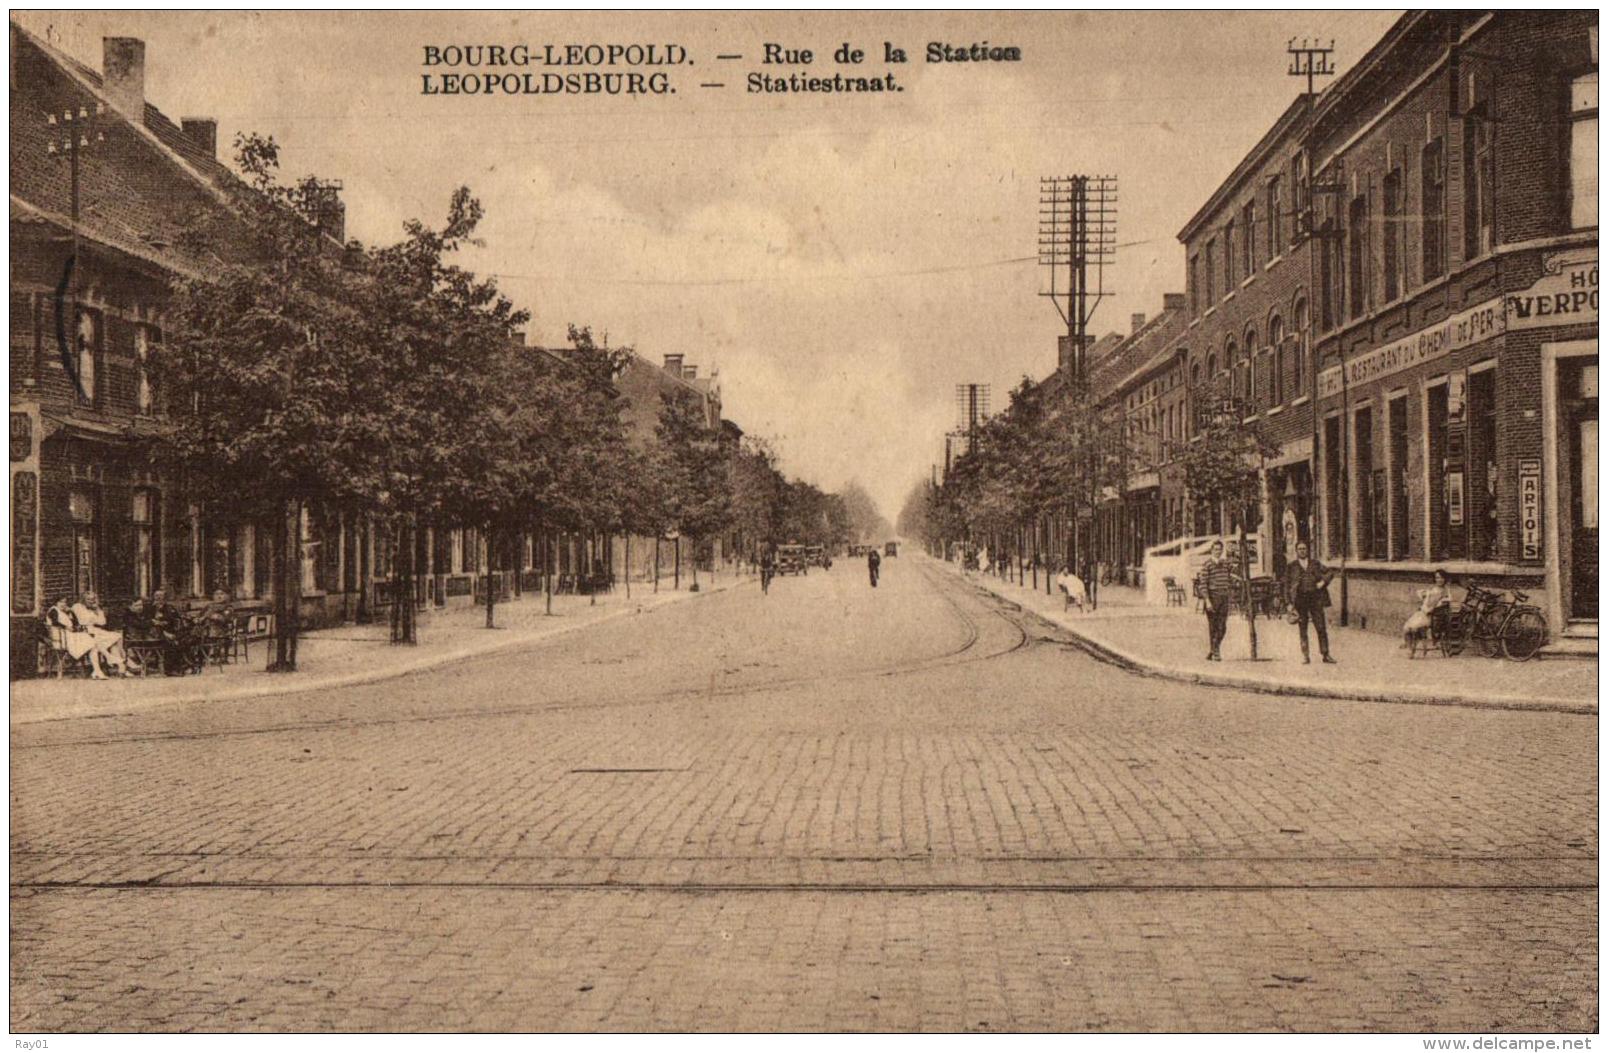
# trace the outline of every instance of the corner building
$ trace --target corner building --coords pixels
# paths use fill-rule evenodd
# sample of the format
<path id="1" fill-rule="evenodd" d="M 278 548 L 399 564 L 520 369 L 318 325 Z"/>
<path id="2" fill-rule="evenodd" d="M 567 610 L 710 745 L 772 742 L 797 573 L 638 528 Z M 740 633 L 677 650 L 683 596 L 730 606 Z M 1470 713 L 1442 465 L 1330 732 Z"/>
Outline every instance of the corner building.
<path id="1" fill-rule="evenodd" d="M 1313 523 L 1324 559 L 1346 568 L 1335 598 L 1343 619 L 1368 628 L 1394 632 L 1414 606 L 1414 594 L 1439 566 L 1460 579 L 1525 590 L 1547 613 L 1554 638 L 1595 640 L 1597 612 L 1597 26 L 1593 12 L 1422 12 L 1405 15 L 1348 74 L 1317 98 L 1301 134 L 1310 160 L 1301 219 L 1313 258 L 1317 506 Z"/>

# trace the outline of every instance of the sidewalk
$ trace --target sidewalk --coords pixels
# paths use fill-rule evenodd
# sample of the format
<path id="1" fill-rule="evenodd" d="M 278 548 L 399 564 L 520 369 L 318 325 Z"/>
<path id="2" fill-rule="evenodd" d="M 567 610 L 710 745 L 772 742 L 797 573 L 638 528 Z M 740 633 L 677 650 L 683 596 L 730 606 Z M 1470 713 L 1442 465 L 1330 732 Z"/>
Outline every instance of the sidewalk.
<path id="1" fill-rule="evenodd" d="M 1301 664 L 1297 629 L 1281 619 L 1257 620 L 1259 661 L 1251 661 L 1247 620 L 1232 616 L 1220 663 L 1207 661 L 1206 619 L 1191 606 L 1167 608 L 1144 604 L 1141 591 L 1119 586 L 1100 587 L 1097 612 L 1064 611 L 1061 595 L 1045 596 L 1042 576 L 1037 590 L 1000 579 L 975 572 L 963 574 L 954 564 L 946 564 L 951 572 L 1070 631 L 1090 650 L 1125 667 L 1170 679 L 1270 693 L 1360 700 L 1597 714 L 1598 663 L 1571 658 L 1537 659 L 1522 663 L 1486 658 L 1471 651 L 1453 659 L 1434 653 L 1411 660 L 1397 637 L 1330 624 L 1331 650 L 1339 665 L 1321 665 L 1313 639 L 1313 665 Z"/>
<path id="2" fill-rule="evenodd" d="M 249 663 L 232 663 L 220 669 L 210 666 L 200 675 L 134 677 L 98 682 L 80 678 L 20 680 L 10 684 L 10 720 L 13 725 L 92 716 L 110 716 L 199 701 L 233 701 L 309 691 L 319 691 L 401 677 L 467 658 L 518 649 L 547 638 L 758 580 L 722 569 L 711 583 L 708 575 L 700 574 L 700 593 L 672 589 L 666 580 L 654 594 L 651 583 L 633 584 L 629 601 L 622 586 L 593 603 L 585 596 L 554 596 L 552 616 L 546 616 L 545 597 L 534 593 L 495 606 L 496 630 L 485 629 L 483 606 L 461 606 L 419 613 L 418 646 L 390 646 L 388 624 L 344 625 L 303 633 L 298 643 L 298 672 L 283 675 L 264 672 L 272 651 L 272 641 L 253 641 Z"/>

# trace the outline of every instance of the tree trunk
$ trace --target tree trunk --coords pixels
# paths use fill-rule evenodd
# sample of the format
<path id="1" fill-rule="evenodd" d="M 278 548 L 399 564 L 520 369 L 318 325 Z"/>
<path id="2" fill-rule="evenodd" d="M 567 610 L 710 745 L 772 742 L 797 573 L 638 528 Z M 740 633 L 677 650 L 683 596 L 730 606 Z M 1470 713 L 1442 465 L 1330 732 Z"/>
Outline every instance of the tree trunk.
<path id="1" fill-rule="evenodd" d="M 680 542 L 681 538 L 679 532 L 674 540 L 674 589 L 679 590 L 681 562 L 681 557 Z"/>
<path id="2" fill-rule="evenodd" d="M 300 530 L 300 505 L 295 499 L 289 499 L 286 503 L 281 524 L 281 541 L 275 568 L 275 657 L 268 667 L 269 672 L 287 673 L 296 671 L 296 638 L 299 632 Z"/>
<path id="3" fill-rule="evenodd" d="M 1248 554 L 1245 542 L 1245 514 L 1242 508 L 1238 524 L 1239 550 L 1239 558 L 1241 570 L 1241 577 L 1245 598 L 1245 613 L 1248 621 L 1251 661 L 1258 661 L 1258 643 L 1256 626 L 1254 597 L 1250 585 Z"/>
<path id="4" fill-rule="evenodd" d="M 654 541 L 653 574 L 653 592 L 656 594 L 659 590 L 659 571 L 661 544 L 661 538 L 656 534 Z"/>
<path id="5" fill-rule="evenodd" d="M 626 597 L 629 601 L 631 597 L 630 586 L 630 547 L 631 535 L 628 530 L 624 535 L 624 581 Z"/>
<path id="6" fill-rule="evenodd" d="M 698 591 L 698 580 L 697 576 L 699 556 L 699 542 L 694 538 L 692 545 L 692 579 L 693 591 Z"/>
<path id="7" fill-rule="evenodd" d="M 556 549 L 552 543 L 550 533 L 544 528 L 543 532 L 544 546 L 544 579 L 546 615 L 551 616 L 553 603 L 553 586 L 552 582 L 554 567 L 556 560 Z"/>
<path id="8" fill-rule="evenodd" d="M 494 527 L 488 523 L 485 529 L 485 554 L 486 562 L 485 585 L 485 606 L 486 610 L 485 629 L 495 629 L 494 616 L 496 589 L 495 570 L 496 536 Z"/>

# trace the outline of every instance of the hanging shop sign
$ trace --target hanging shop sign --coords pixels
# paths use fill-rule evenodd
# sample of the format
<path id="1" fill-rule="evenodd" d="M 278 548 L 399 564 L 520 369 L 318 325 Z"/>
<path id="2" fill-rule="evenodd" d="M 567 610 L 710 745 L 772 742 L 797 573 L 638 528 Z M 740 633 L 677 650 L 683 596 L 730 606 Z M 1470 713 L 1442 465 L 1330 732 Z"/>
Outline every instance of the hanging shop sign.
<path id="1" fill-rule="evenodd" d="M 1541 461 L 1537 459 L 1524 459 L 1519 462 L 1520 543 L 1521 560 L 1528 562 L 1541 561 L 1542 555 Z"/>
<path id="2" fill-rule="evenodd" d="M 1514 330 L 1573 324 L 1597 324 L 1599 315 L 1598 259 L 1596 247 L 1549 254 L 1543 261 L 1543 274 L 1528 289 L 1505 296 L 1505 316 L 1507 329 Z"/>
<path id="3" fill-rule="evenodd" d="M 1355 388 L 1400 372 L 1501 334 L 1506 324 L 1502 301 L 1498 297 L 1461 312 L 1418 332 L 1354 357 L 1341 366 L 1330 367 L 1318 375 L 1318 395 L 1320 399 L 1338 396 L 1346 386 Z"/>

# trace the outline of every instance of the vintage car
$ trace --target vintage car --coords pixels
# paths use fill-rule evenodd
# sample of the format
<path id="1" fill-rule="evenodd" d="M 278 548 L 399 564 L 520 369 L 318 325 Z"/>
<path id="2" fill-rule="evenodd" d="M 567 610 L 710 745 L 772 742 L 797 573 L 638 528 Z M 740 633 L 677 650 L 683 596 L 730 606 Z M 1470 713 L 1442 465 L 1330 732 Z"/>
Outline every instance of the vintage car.
<path id="1" fill-rule="evenodd" d="M 884 550 L 884 555 L 888 557 L 897 557 L 898 553 L 898 543 L 895 541 L 887 541 Z"/>
<path id="2" fill-rule="evenodd" d="M 808 566 L 805 547 L 801 545 L 782 545 L 777 548 L 776 573 L 781 574 L 807 574 Z"/>
<path id="3" fill-rule="evenodd" d="M 809 566 L 815 566 L 824 569 L 829 569 L 831 565 L 831 560 L 824 546 L 806 546 L 806 561 Z"/>

